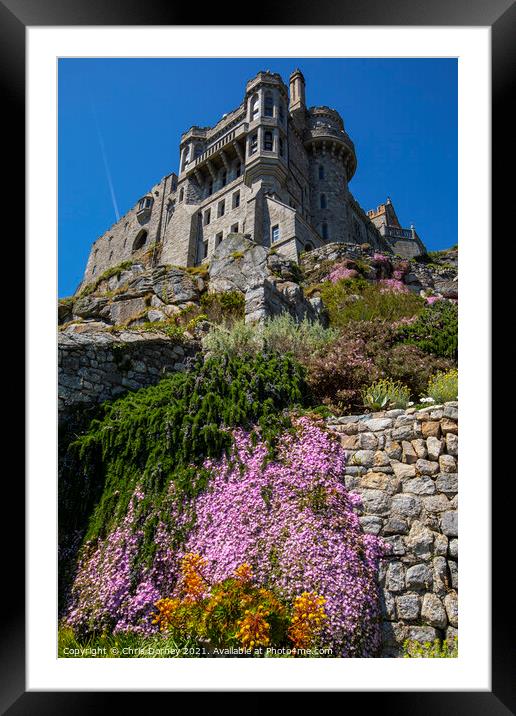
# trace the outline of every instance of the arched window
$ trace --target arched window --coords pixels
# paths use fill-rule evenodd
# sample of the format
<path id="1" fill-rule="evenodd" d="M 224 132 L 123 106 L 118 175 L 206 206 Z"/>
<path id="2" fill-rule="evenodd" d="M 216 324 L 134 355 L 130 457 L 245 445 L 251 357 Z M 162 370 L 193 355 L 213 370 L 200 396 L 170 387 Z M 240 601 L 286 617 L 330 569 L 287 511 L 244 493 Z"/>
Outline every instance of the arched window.
<path id="1" fill-rule="evenodd" d="M 133 243 L 132 250 L 133 253 L 137 251 L 143 247 L 146 243 L 148 234 L 146 230 L 142 229 L 137 235 Z"/>
<path id="2" fill-rule="evenodd" d="M 307 242 L 304 248 L 306 252 L 312 251 L 314 247 L 313 246 L 310 242 Z"/>
<path id="3" fill-rule="evenodd" d="M 274 102 L 273 97 L 271 92 L 266 92 L 264 102 L 264 116 L 272 117 L 274 112 Z"/>
<path id="4" fill-rule="evenodd" d="M 324 240 L 328 240 L 329 236 L 328 230 L 328 226 L 326 222 L 325 221 L 322 225 L 322 236 Z"/>
<path id="5" fill-rule="evenodd" d="M 258 95 L 254 95 L 251 101 L 250 120 L 251 121 L 255 120 L 258 117 L 259 113 L 259 99 Z"/>
<path id="6" fill-rule="evenodd" d="M 265 132 L 264 133 L 264 142 L 263 147 L 265 151 L 273 151 L 273 137 L 272 132 L 268 131 L 267 131 Z"/>
<path id="7" fill-rule="evenodd" d="M 258 137 L 257 133 L 255 133 L 250 137 L 249 150 L 249 154 L 252 155 L 252 154 L 256 153 L 258 146 Z"/>
<path id="8" fill-rule="evenodd" d="M 179 195 L 179 202 L 182 202 L 184 198 L 184 188 L 181 188 Z"/>
<path id="9" fill-rule="evenodd" d="M 322 209 L 326 209 L 327 207 L 327 203 L 326 196 L 324 193 L 320 195 L 320 208 Z"/>
<path id="10" fill-rule="evenodd" d="M 324 178 L 324 167 L 323 165 L 319 165 L 319 180 L 323 180 Z"/>

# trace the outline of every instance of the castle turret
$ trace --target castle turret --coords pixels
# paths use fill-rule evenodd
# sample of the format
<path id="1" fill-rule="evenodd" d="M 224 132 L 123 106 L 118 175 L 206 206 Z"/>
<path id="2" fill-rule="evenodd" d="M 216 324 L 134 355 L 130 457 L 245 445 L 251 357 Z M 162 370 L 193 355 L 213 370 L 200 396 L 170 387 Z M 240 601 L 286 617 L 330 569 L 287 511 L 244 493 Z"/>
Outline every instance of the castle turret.
<path id="1" fill-rule="evenodd" d="M 299 110 L 306 110 L 305 91 L 305 79 L 302 73 L 298 68 L 290 75 L 290 97 L 289 110 L 292 114 Z"/>

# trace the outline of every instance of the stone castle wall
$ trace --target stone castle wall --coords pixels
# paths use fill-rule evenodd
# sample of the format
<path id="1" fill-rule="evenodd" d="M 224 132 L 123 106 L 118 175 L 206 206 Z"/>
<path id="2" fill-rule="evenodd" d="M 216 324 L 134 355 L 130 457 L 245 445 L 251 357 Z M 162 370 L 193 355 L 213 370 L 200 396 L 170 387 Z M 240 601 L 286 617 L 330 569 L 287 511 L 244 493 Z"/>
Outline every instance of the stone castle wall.
<path id="1" fill-rule="evenodd" d="M 400 656 L 405 639 L 427 642 L 437 638 L 450 640 L 458 634 L 458 542 L 457 519 L 458 495 L 458 404 L 454 402 L 421 410 L 395 410 L 367 415 L 339 417 L 327 420 L 329 429 L 338 435 L 347 454 L 346 487 L 362 495 L 361 523 L 365 532 L 380 536 L 391 545 L 391 553 L 382 560 L 379 574 L 383 613 L 383 656 Z"/>

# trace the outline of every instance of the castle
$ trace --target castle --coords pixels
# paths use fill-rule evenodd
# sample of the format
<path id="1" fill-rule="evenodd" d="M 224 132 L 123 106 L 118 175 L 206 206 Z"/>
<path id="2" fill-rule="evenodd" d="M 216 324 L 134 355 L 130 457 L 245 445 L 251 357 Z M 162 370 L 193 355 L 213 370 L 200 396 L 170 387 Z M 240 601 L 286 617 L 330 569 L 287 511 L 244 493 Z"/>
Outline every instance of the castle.
<path id="1" fill-rule="evenodd" d="M 150 255 L 154 263 L 195 266 L 208 260 L 228 233 L 246 233 L 258 244 L 272 247 L 287 258 L 297 260 L 300 253 L 333 242 L 367 243 L 374 249 L 409 257 L 424 253 L 426 249 L 413 228 L 402 228 L 390 199 L 375 210 L 364 213 L 347 187 L 357 168 L 356 148 L 345 130 L 343 121 L 337 110 L 324 106 L 307 108 L 305 101 L 305 78 L 297 68 L 291 75 L 288 89 L 279 74 L 263 70 L 247 82 L 243 102 L 212 127 L 193 126 L 181 136 L 179 174 L 172 173 L 166 176 L 138 201 L 136 205 L 93 243 L 81 286 L 93 281 L 104 271 L 125 261 Z"/>

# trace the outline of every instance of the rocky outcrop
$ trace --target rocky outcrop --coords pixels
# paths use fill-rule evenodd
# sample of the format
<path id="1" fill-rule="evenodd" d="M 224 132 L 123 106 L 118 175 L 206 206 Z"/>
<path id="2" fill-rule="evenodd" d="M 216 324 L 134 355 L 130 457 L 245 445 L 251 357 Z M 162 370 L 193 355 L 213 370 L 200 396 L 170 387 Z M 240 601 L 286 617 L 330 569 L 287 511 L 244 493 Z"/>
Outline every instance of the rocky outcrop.
<path id="1" fill-rule="evenodd" d="M 379 413 L 328 419 L 328 428 L 336 433 L 347 453 L 346 486 L 363 497 L 360 518 L 364 531 L 384 538 L 391 546 L 391 552 L 382 562 L 379 574 L 383 609 L 383 656 L 400 656 L 405 639 L 426 642 L 437 638 L 450 640 L 458 634 L 458 542 L 457 519 L 458 491 L 458 404 L 453 402 L 418 410 L 393 410 Z"/>
<path id="2" fill-rule="evenodd" d="M 375 250 L 367 244 L 359 245 L 348 243 L 332 243 L 301 255 L 300 265 L 305 284 L 318 283 L 326 277 L 334 264 L 345 263 L 351 268 L 359 264 L 361 274 L 369 280 L 375 280 L 392 277 L 396 265 L 402 264 L 404 272 L 403 281 L 409 289 L 416 293 L 429 294 L 452 299 L 458 299 L 458 253 L 456 248 L 409 260 L 387 253 L 385 262 L 375 260 Z"/>
<path id="3" fill-rule="evenodd" d="M 212 257 L 209 270 L 209 290 L 214 292 L 230 290 L 239 290 L 245 295 L 245 322 L 260 322 L 268 317 L 288 312 L 299 320 L 303 319 L 318 320 L 321 310 L 317 302 L 311 303 L 305 296 L 299 284 L 299 274 L 292 263 L 256 244 L 246 234 L 229 234 L 217 248 Z"/>

